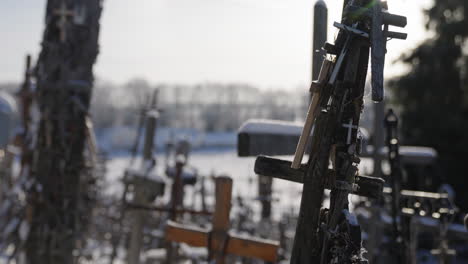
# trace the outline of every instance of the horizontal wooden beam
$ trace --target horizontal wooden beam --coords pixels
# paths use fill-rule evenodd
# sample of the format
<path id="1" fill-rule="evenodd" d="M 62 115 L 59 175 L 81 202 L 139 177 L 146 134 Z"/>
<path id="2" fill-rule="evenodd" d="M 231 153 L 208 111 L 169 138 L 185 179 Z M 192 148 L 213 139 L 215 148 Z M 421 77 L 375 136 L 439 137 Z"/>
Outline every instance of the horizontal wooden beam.
<path id="1" fill-rule="evenodd" d="M 212 212 L 206 211 L 200 211 L 188 209 L 175 209 L 175 210 L 169 207 L 152 206 L 144 205 L 133 203 L 126 203 L 126 207 L 129 209 L 133 209 L 138 210 L 138 209 L 142 210 L 157 211 L 166 212 L 170 212 L 175 211 L 176 214 L 182 214 L 186 213 L 194 215 L 208 215 L 206 216 L 212 215 Z"/>
<path id="2" fill-rule="evenodd" d="M 295 122 L 280 121 L 274 120 L 249 120 L 240 127 L 238 134 L 238 141 L 237 146 L 238 152 L 238 156 L 243 157 L 249 157 L 261 155 L 275 156 L 280 155 L 294 155 L 300 136 L 302 132 L 303 124 L 299 124 Z"/>
<path id="3" fill-rule="evenodd" d="M 275 241 L 264 239 L 253 238 L 245 236 L 234 235 L 230 235 L 227 248 L 226 249 L 226 253 L 238 256 L 261 259 L 266 261 L 273 262 L 277 261 L 277 253 L 279 247 L 279 243 Z M 195 227 L 188 227 L 169 220 L 166 229 L 166 239 L 172 241 L 180 243 L 184 243 L 194 247 L 207 247 L 208 245 L 209 230 Z"/>
<path id="4" fill-rule="evenodd" d="M 406 27 L 407 23 L 407 18 L 403 16 L 393 14 L 386 12 L 381 12 L 383 24 L 387 24 L 393 26 L 402 28 Z M 373 17 L 373 13 L 372 12 L 369 8 L 365 8 L 356 6 L 349 6 L 345 8 L 345 13 L 348 13 L 347 14 L 355 17 L 359 17 L 363 15 L 369 17 L 367 18 L 371 18 Z"/>
<path id="5" fill-rule="evenodd" d="M 166 227 L 166 233 L 165 238 L 170 241 L 187 244 L 194 247 L 207 247 L 207 245 L 209 230 L 196 227 L 188 227 L 177 223 L 172 221 L 168 221 Z"/>
<path id="6" fill-rule="evenodd" d="M 290 181 L 299 183 L 303 183 L 306 169 L 303 164 L 300 169 L 291 169 L 291 161 L 282 160 L 263 156 L 259 156 L 256 160 L 254 168 L 255 173 L 261 175 Z M 365 176 L 356 176 L 356 182 L 357 188 L 351 193 L 361 196 L 372 198 L 378 198 L 382 195 L 384 180 L 380 178 Z M 331 176 L 334 171 L 330 170 L 326 173 Z M 327 185 L 326 188 L 330 190 L 332 186 Z"/>
<path id="7" fill-rule="evenodd" d="M 278 242 L 271 240 L 255 238 L 245 237 L 244 236 L 232 235 L 229 240 L 229 243 L 227 249 L 227 253 L 239 256 L 261 259 L 270 262 L 275 262 L 277 259 L 277 255 L 279 246 Z"/>
<path id="8" fill-rule="evenodd" d="M 427 147 L 413 146 L 400 146 L 399 152 L 401 161 L 404 165 L 419 165 L 424 166 L 432 164 L 437 160 L 438 154 L 436 150 L 432 148 Z M 361 158 L 373 158 L 374 154 L 374 146 L 370 145 L 363 149 L 365 150 L 360 155 Z M 388 147 L 382 147 L 378 152 L 381 158 L 386 159 L 388 158 Z"/>
<path id="9" fill-rule="evenodd" d="M 292 169 L 291 166 L 292 162 L 285 160 L 278 159 L 262 156 L 258 156 L 255 162 L 254 168 L 254 172 L 259 175 L 281 179 L 298 183 L 304 183 L 305 166 L 303 164 L 300 169 Z"/>

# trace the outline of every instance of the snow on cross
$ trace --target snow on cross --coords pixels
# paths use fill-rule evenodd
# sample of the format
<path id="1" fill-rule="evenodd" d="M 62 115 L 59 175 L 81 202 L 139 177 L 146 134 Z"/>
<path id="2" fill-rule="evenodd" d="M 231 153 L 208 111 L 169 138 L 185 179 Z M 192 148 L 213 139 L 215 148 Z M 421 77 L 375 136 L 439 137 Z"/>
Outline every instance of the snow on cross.
<path id="1" fill-rule="evenodd" d="M 189 227 L 182 225 L 172 221 L 168 221 L 166 232 L 166 240 L 188 244 L 195 247 L 208 247 L 208 260 L 214 260 L 219 264 L 225 263 L 225 258 L 226 254 L 232 254 L 247 257 L 261 259 L 272 262 L 276 261 L 279 243 L 275 241 L 263 239 L 246 237 L 230 234 L 228 229 L 230 225 L 229 220 L 232 192 L 232 179 L 228 177 L 216 177 L 216 200 L 215 209 L 212 221 L 212 230 L 210 231 L 199 228 Z"/>
<path id="2" fill-rule="evenodd" d="M 267 155 L 271 156 L 280 155 L 292 155 L 295 153 L 297 144 L 303 128 L 303 124 L 299 122 L 282 121 L 276 120 L 252 119 L 245 122 L 240 128 L 238 132 L 238 156 L 243 157 L 248 157 L 262 155 Z"/>

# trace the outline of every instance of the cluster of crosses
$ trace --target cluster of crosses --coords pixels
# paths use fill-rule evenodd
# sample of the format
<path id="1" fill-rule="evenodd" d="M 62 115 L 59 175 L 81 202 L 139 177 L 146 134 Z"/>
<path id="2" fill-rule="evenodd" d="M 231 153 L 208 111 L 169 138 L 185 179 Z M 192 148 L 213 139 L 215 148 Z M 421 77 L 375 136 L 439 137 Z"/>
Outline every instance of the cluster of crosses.
<path id="1" fill-rule="evenodd" d="M 254 237 L 237 235 L 230 231 L 230 220 L 233 180 L 226 176 L 215 177 L 215 205 L 212 212 L 207 210 L 204 202 L 202 211 L 183 208 L 184 185 L 196 180 L 196 176 L 186 172 L 190 146 L 186 141 L 179 142 L 173 155 L 174 167 L 167 166 L 166 175 L 172 179 L 170 201 L 167 206 L 152 206 L 156 198 L 164 195 L 167 183 L 160 177 L 154 176 L 154 138 L 161 109 L 156 108 L 157 91 L 152 99 L 142 111 L 141 124 L 145 124 L 145 131 L 143 151 L 143 161 L 139 169 L 127 169 L 123 180 L 122 211 L 119 221 L 121 226 L 126 211 L 130 211 L 132 222 L 127 262 L 131 264 L 138 264 L 143 246 L 144 227 L 148 211 L 168 212 L 168 218 L 164 233 L 167 263 L 177 262 L 176 243 L 184 243 L 194 247 L 203 247 L 208 249 L 208 260 L 221 264 L 226 262 L 227 255 L 259 259 L 268 262 L 277 262 L 280 242 Z M 302 164 L 303 156 L 310 151 L 310 138 L 320 112 L 327 94 L 325 87 L 340 87 L 340 80 L 346 67 L 346 79 L 361 74 L 347 65 L 347 58 L 354 58 L 358 52 L 353 48 L 353 41 L 365 39 L 371 48 L 372 74 L 372 99 L 379 102 L 383 100 L 383 67 L 385 61 L 386 43 L 387 38 L 405 39 L 407 34 L 389 31 L 389 26 L 406 27 L 406 18 L 388 13 L 386 3 L 377 0 L 370 6 L 359 6 L 347 3 L 344 10 L 346 23 L 334 23 L 335 27 L 348 35 L 342 46 L 322 42 L 323 48 L 319 57 L 323 57 L 324 53 L 333 56 L 337 60 L 324 60 L 320 71 L 314 66 L 314 80 L 310 91 L 312 96 L 304 125 L 300 126 L 276 122 L 247 123 L 239 130 L 238 156 L 257 156 L 254 169 L 255 173 L 265 177 L 262 181 L 264 215 L 270 215 L 272 178 L 282 179 L 310 186 L 308 164 Z M 360 175 L 356 172 L 350 185 L 343 181 L 323 180 L 323 189 L 344 191 L 379 202 L 384 194 L 391 195 L 395 241 L 400 241 L 396 246 L 402 259 L 410 259 L 411 252 L 405 251 L 404 247 L 415 248 L 415 239 L 405 238 L 405 226 L 397 219 L 411 218 L 411 232 L 415 233 L 422 224 L 415 224 L 418 216 L 430 215 L 440 221 L 440 246 L 432 251 L 444 263 L 449 263 L 455 251 L 448 246 L 447 237 L 450 232 L 449 223 L 456 210 L 450 202 L 449 194 L 422 192 L 399 189 L 398 138 L 388 139 L 388 152 L 393 182 L 391 188 L 384 188 L 383 178 Z M 83 23 L 87 12 L 79 8 L 70 9 L 63 0 L 61 6 L 51 12 L 56 27 L 59 43 L 66 43 L 70 26 Z M 343 142 L 349 149 L 349 154 L 354 158 L 359 127 L 359 117 L 352 116 L 348 119 L 342 120 L 336 117 L 337 127 L 346 131 Z M 178 216 L 184 214 L 211 216 L 211 228 L 204 228 L 178 223 Z M 316 238 L 307 236 L 318 231 L 303 226 L 297 228 L 296 241 L 309 241 Z M 316 249 L 307 247 L 314 243 L 294 243 L 296 255 L 307 255 Z M 299 214 L 303 223 L 314 222 L 312 211 L 316 208 L 301 207 Z M 332 179 L 336 173 L 333 168 L 324 169 L 322 179 Z M 262 155 L 288 155 L 295 154 L 291 162 Z M 321 263 L 327 263 L 328 247 L 323 247 L 319 258 Z M 358 21 L 364 19 L 372 22 L 367 29 L 357 27 Z M 431 211 L 420 206 L 427 201 L 436 209 Z M 111 264 L 117 254 L 118 244 L 114 244 L 111 259 Z M 305 197 L 317 197 L 307 193 L 315 188 L 304 188 Z M 29 101 L 27 90 L 22 90 L 23 101 Z M 323 3 L 319 1 L 316 10 L 323 8 Z M 131 201 L 126 200 L 129 192 L 133 193 Z M 377 250 L 371 247 L 370 254 L 376 254 Z M 138 137 L 134 149 L 134 155 L 138 148 Z M 28 58 L 27 80 L 30 71 Z M 305 257 L 297 256 L 292 262 Z M 351 216 L 347 215 L 349 221 L 354 223 Z M 29 107 L 29 103 L 23 103 L 23 107 Z M 344 208 L 328 208 L 332 211 Z M 326 237 L 332 232 L 325 230 Z M 359 163 L 357 157 L 352 163 Z M 394 117 L 390 112 L 387 118 Z M 30 112 L 26 108 L 23 113 Z"/>
<path id="2" fill-rule="evenodd" d="M 127 169 L 123 178 L 124 188 L 122 199 L 122 206 L 119 223 L 121 226 L 127 210 L 132 222 L 129 246 L 127 256 L 128 263 L 139 263 L 143 245 L 144 227 L 148 217 L 148 211 L 164 212 L 168 214 L 165 230 L 165 239 L 166 259 L 167 263 L 174 263 L 179 259 L 177 246 L 174 242 L 184 243 L 197 247 L 205 247 L 209 250 L 208 259 L 216 260 L 216 263 L 223 263 L 227 254 L 260 259 L 271 262 L 276 261 L 279 244 L 274 241 L 258 238 L 238 236 L 229 232 L 232 191 L 232 179 L 226 176 L 215 177 L 215 204 L 214 211 L 207 211 L 205 203 L 205 197 L 201 197 L 204 205 L 201 211 L 183 207 L 184 195 L 184 185 L 193 184 L 197 177 L 186 168 L 188 161 L 190 146 L 187 141 L 182 140 L 175 144 L 169 142 L 166 147 L 166 167 L 165 172 L 168 177 L 172 179 L 172 184 L 170 190 L 170 200 L 167 206 L 158 206 L 152 205 L 156 198 L 164 195 L 166 187 L 165 179 L 155 175 L 154 170 L 156 163 L 153 157 L 155 132 L 157 127 L 157 121 L 162 110 L 157 108 L 157 90 L 152 99 L 142 111 L 142 120 L 145 131 L 143 147 L 143 160 L 139 169 Z M 212 231 L 185 226 L 176 222 L 179 216 L 184 214 L 212 216 Z M 111 257 L 111 263 L 116 259 L 119 242 L 114 240 L 113 250 Z M 133 198 L 129 201 L 127 197 L 131 192 Z M 135 153 L 140 147 L 134 146 Z M 170 165 L 170 158 L 175 162 Z M 136 140 L 137 146 L 140 140 Z"/>
<path id="3" fill-rule="evenodd" d="M 202 214 L 211 214 L 205 211 L 186 210 L 182 208 L 183 194 L 183 171 L 187 158 L 187 147 L 181 146 L 181 150 L 175 155 L 175 167 L 166 173 L 174 179 L 171 191 L 171 201 L 169 207 L 157 207 L 145 205 L 135 196 L 133 203 L 126 204 L 134 209 L 138 208 L 159 211 L 168 211 L 170 216 L 166 226 L 165 235 L 166 240 L 174 242 L 183 243 L 196 247 L 206 247 L 208 251 L 208 259 L 213 260 L 217 263 L 224 263 L 227 254 L 256 258 L 271 262 L 276 261 L 279 243 L 263 239 L 238 236 L 229 232 L 232 189 L 232 180 L 227 177 L 219 177 L 215 179 L 216 191 L 216 204 L 212 216 L 212 229 L 207 229 L 184 225 L 177 223 L 177 215 L 181 213 Z M 247 124 L 240 129 L 238 149 L 240 156 L 255 156 L 259 154 L 282 155 L 295 154 L 292 162 L 259 155 L 255 163 L 255 174 L 291 181 L 303 184 L 311 184 L 305 181 L 307 175 L 307 164 L 302 164 L 303 155 L 307 152 L 308 142 L 318 113 L 324 85 L 336 85 L 341 70 L 344 66 L 346 55 L 352 58 L 353 54 L 347 54 L 351 49 L 351 36 L 344 45 L 340 51 L 332 44 L 325 44 L 324 48 L 327 53 L 337 56 L 337 61 L 333 62 L 325 60 L 316 81 L 312 83 L 311 91 L 313 95 L 304 126 L 299 128 L 290 125 L 278 124 L 263 124 L 263 128 L 257 124 Z M 404 27 L 406 23 L 406 18 L 384 12 L 386 5 L 376 0 L 372 8 L 359 7 L 351 5 L 346 6 L 347 13 L 371 18 L 372 24 L 369 33 L 350 25 L 334 23 L 335 27 L 357 38 L 367 38 L 371 44 L 373 100 L 380 102 L 383 98 L 383 68 L 387 38 L 406 39 L 406 34 L 388 31 L 389 25 Z M 349 193 L 376 200 L 381 199 L 384 192 L 384 182 L 382 178 L 366 176 L 355 174 Z M 359 126 L 355 119 L 351 118 L 340 126 L 347 130 L 344 141 L 346 145 L 353 146 Z M 433 253 L 445 257 L 453 253 L 445 243 Z M 324 181 L 324 188 L 331 190 L 338 188 L 348 188 L 344 185 L 339 187 L 338 182 Z M 169 242 L 166 248 L 168 261 L 174 261 L 176 257 L 173 251 L 173 244 Z M 295 243 L 293 251 L 302 252 L 313 249 L 307 249 L 304 244 Z M 296 234 L 296 241 L 311 239 L 306 232 Z M 131 250 L 130 255 L 135 252 L 132 263 L 137 263 L 139 256 L 139 250 Z M 332 178 L 335 172 L 329 168 L 322 178 Z M 157 188 L 149 188 L 150 184 L 137 184 L 153 191 Z M 327 252 L 322 252 L 320 259 L 322 263 L 326 258 Z M 271 144 L 272 140 L 281 144 Z M 136 233 L 135 239 L 142 234 Z M 144 193 L 142 189 L 135 193 Z M 302 131 L 296 135 L 294 131 Z M 401 195 L 412 196 L 406 193 Z M 305 214 L 301 210 L 300 215 Z M 161 182 L 160 186 L 165 187 Z M 262 132 L 258 132 L 259 127 Z M 275 133 L 276 128 L 279 132 Z"/>

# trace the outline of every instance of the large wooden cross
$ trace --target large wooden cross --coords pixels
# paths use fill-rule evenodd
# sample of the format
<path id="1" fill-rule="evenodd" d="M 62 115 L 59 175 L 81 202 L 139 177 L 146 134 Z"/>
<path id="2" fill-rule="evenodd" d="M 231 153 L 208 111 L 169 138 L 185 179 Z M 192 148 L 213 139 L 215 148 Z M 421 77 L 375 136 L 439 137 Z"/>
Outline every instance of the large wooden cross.
<path id="1" fill-rule="evenodd" d="M 168 221 L 166 232 L 166 239 L 170 241 L 187 244 L 196 247 L 207 247 L 209 252 L 208 259 L 213 260 L 218 264 L 224 264 L 227 253 L 239 256 L 260 259 L 271 262 L 276 262 L 279 243 L 275 241 L 263 239 L 246 237 L 230 234 L 229 229 L 230 223 L 229 218 L 231 206 L 232 190 L 232 179 L 228 177 L 217 177 L 215 181 L 216 187 L 216 202 L 214 214 L 212 220 L 212 229 L 208 230 L 200 228 L 185 226 L 172 221 Z"/>

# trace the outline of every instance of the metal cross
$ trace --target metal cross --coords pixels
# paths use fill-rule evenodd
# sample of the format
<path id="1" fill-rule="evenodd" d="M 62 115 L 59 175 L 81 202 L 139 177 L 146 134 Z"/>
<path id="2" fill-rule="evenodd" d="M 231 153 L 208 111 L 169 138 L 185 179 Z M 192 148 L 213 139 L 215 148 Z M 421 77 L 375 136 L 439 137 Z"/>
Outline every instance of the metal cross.
<path id="1" fill-rule="evenodd" d="M 67 9 L 66 3 L 62 1 L 61 7 L 58 9 L 53 10 L 53 14 L 59 16 L 59 18 L 57 24 L 58 29 L 59 27 L 60 33 L 60 40 L 62 43 L 65 42 L 66 38 L 66 30 L 67 18 L 69 17 L 73 17 L 75 16 L 75 12 Z"/>
<path id="2" fill-rule="evenodd" d="M 346 143 L 349 145 L 350 143 L 351 145 L 351 141 L 352 129 L 357 129 L 360 127 L 353 125 L 353 121 L 351 118 L 349 121 L 349 124 L 345 124 L 341 125 L 345 128 L 348 128 L 347 139 Z"/>

